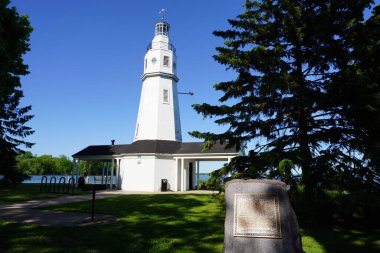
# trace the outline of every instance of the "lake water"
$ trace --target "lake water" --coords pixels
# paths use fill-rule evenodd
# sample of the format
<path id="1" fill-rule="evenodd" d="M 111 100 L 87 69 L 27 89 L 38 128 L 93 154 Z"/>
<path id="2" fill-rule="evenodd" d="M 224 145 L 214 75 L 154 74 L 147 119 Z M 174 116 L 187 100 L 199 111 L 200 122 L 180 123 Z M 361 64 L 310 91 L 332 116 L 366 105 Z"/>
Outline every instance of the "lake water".
<path id="1" fill-rule="evenodd" d="M 210 178 L 210 175 L 208 174 L 201 174 L 200 173 L 199 178 L 201 181 L 205 181 Z"/>

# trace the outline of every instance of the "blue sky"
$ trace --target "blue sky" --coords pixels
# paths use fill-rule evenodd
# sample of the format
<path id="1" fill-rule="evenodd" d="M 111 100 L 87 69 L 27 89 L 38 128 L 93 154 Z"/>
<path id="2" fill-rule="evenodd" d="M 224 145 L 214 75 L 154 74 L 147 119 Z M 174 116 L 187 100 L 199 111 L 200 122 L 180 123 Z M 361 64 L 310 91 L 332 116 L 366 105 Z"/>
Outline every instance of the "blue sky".
<path id="1" fill-rule="evenodd" d="M 141 77 L 143 70 L 143 61 L 147 46 L 153 38 L 155 22 L 159 20 L 159 10 L 163 8 L 167 9 L 166 19 L 171 25 L 170 38 L 177 50 L 179 83 L 178 90 L 183 92 L 192 91 L 194 96 L 179 95 L 183 142 L 200 141 L 188 135 L 188 131 L 222 131 L 211 119 L 204 119 L 193 110 L 191 105 L 204 102 L 215 104 L 221 95 L 213 89 L 213 85 L 218 82 L 233 79 L 235 74 L 216 62 L 212 57 L 216 53 L 215 47 L 223 45 L 223 40 L 212 35 L 212 31 L 229 29 L 227 19 L 233 19 L 244 10 L 243 6 L 244 0 L 194 0 L 190 1 L 158 0 L 143 0 L 137 1 L 115 0 L 110 1 L 102 0 L 16 0 L 11 3 L 18 8 L 19 13 L 28 15 L 34 30 L 31 36 L 31 51 L 25 55 L 24 60 L 29 66 L 31 74 L 22 78 L 24 94 L 23 105 L 32 105 L 32 113 L 36 116 L 28 123 L 36 132 L 27 140 L 36 143 L 30 151 L 34 154 L 71 155 L 89 145 L 109 144 L 111 139 L 115 139 L 117 144 L 132 143 L 136 121 L 141 89 Z"/>
<path id="2" fill-rule="evenodd" d="M 214 61 L 215 47 L 223 44 L 222 40 L 212 35 L 212 31 L 229 28 L 227 19 L 234 18 L 243 11 L 243 1 L 211 0 L 207 1 L 195 0 L 189 1 L 149 0 L 140 1 L 70 0 L 16 0 L 11 3 L 17 7 L 19 13 L 28 15 L 34 30 L 31 36 L 31 51 L 25 55 L 24 60 L 29 66 L 30 74 L 22 78 L 24 94 L 23 105 L 32 105 L 32 113 L 36 116 L 28 123 L 36 132 L 27 140 L 36 143 L 30 151 L 34 154 L 71 155 L 89 145 L 109 144 L 111 139 L 115 139 L 117 144 L 132 143 L 136 121 L 141 89 L 141 77 L 143 70 L 143 61 L 147 46 L 153 38 L 155 22 L 159 20 L 159 9 L 167 8 L 166 20 L 171 24 L 170 38 L 177 50 L 179 83 L 178 90 L 183 92 L 192 91 L 194 96 L 179 95 L 183 141 L 199 141 L 189 136 L 188 132 L 193 130 L 208 131 L 220 131 L 210 118 L 205 120 L 191 108 L 192 104 L 205 102 L 216 103 L 220 95 L 212 88 L 215 83 L 233 78 L 234 73 L 226 71 L 225 67 Z"/>

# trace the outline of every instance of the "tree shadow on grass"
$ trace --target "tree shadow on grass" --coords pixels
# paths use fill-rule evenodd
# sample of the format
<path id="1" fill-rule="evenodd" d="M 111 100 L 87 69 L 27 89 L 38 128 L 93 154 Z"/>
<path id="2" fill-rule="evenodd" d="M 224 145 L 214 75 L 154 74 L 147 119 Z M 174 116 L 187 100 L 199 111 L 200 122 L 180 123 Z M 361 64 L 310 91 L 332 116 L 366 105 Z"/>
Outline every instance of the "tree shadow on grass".
<path id="1" fill-rule="evenodd" d="M 120 216 L 120 221 L 114 224 L 100 225 L 93 225 L 81 227 L 44 227 L 18 224 L 0 223 L 0 237 L 2 241 L 0 248 L 0 252 L 22 252 L 25 248 L 29 252 L 152 252 L 221 252 L 223 241 L 223 227 L 224 215 L 219 205 L 208 196 L 200 195 L 127 195 L 113 198 L 96 200 L 96 212 Z M 64 211 L 88 212 L 90 202 L 77 203 L 67 204 L 60 207 L 51 207 L 48 209 Z"/>
<path id="2" fill-rule="evenodd" d="M 307 227 L 302 229 L 302 235 L 311 237 L 324 247 L 325 252 L 332 253 L 338 253 L 342 252 L 349 253 L 355 253 L 362 252 L 371 253 L 380 252 L 380 230 L 372 228 L 361 228 L 357 229 L 351 228 L 336 227 L 330 226 L 332 227 Z M 304 250 L 306 249 L 304 244 Z"/>

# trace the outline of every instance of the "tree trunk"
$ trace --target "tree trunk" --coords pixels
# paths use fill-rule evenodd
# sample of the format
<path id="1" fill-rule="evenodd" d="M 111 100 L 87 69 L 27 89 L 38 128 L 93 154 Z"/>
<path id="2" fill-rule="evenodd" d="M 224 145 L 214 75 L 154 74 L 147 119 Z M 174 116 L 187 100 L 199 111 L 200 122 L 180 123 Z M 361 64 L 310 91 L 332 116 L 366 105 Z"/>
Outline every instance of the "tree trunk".
<path id="1" fill-rule="evenodd" d="M 304 108 L 301 108 L 299 118 L 299 144 L 300 146 L 299 150 L 300 156 L 300 163 L 302 170 L 302 181 L 305 187 L 305 194 L 308 195 L 312 194 L 315 191 L 316 185 L 315 179 L 313 177 L 313 173 L 312 156 L 309 145 L 308 132 L 307 120 L 307 116 Z"/>

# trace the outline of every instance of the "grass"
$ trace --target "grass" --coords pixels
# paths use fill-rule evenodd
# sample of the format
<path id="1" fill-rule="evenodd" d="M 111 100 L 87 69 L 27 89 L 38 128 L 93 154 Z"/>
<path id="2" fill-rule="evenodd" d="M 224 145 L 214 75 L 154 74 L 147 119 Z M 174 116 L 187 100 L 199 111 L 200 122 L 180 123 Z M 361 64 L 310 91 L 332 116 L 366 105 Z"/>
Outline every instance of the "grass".
<path id="1" fill-rule="evenodd" d="M 63 196 L 67 196 L 69 195 L 61 194 L 48 193 L 44 192 L 40 193 L 40 184 L 21 184 L 16 186 L 12 186 L 8 188 L 2 189 L 0 189 L 0 204 L 4 203 L 24 201 L 43 199 L 63 197 Z M 74 194 L 89 194 L 89 192 L 84 192 L 80 190 L 76 190 Z"/>
<path id="2" fill-rule="evenodd" d="M 56 198 L 61 196 L 60 194 L 42 193 L 38 192 L 40 191 L 39 184 L 20 184 L 22 185 L 12 186 L 8 188 L 0 190 L 1 193 L 0 198 L 0 204 L 3 203 L 34 200 L 39 199 Z"/>
<path id="3" fill-rule="evenodd" d="M 357 253 L 361 252 L 370 253 L 380 252 L 380 229 L 369 228 L 354 229 L 356 228 L 345 228 L 337 226 L 333 227 L 305 228 L 301 229 L 303 250 L 308 253 L 326 253 L 335 252 L 337 253 L 342 252 Z"/>
<path id="4" fill-rule="evenodd" d="M 0 252 L 138 252 L 222 252 L 224 229 L 224 214 L 222 209 L 215 200 L 206 195 L 176 195 L 128 195 L 96 200 L 96 212 L 119 216 L 121 220 L 113 224 L 102 224 L 79 227 L 45 227 L 33 225 L 14 224 L 0 220 Z M 307 227 L 301 229 L 303 246 L 305 253 L 356 252 L 380 252 L 380 229 L 356 228 L 348 226 L 344 227 Z M 81 202 L 49 207 L 47 209 L 71 212 L 90 212 L 90 202 Z"/>
<path id="5" fill-rule="evenodd" d="M 223 225 L 224 219 L 223 212 L 216 202 L 206 195 L 129 195 L 112 198 L 97 200 L 96 207 L 98 213 L 106 213 L 120 216 L 121 220 L 113 224 L 96 225 L 81 227 L 63 227 L 59 228 L 17 224 L 13 224 L 5 222 L 0 222 L 0 252 L 134 252 L 221 252 L 223 239 Z M 50 208 L 57 210 L 89 212 L 90 202 L 81 203 L 71 204 Z"/>

